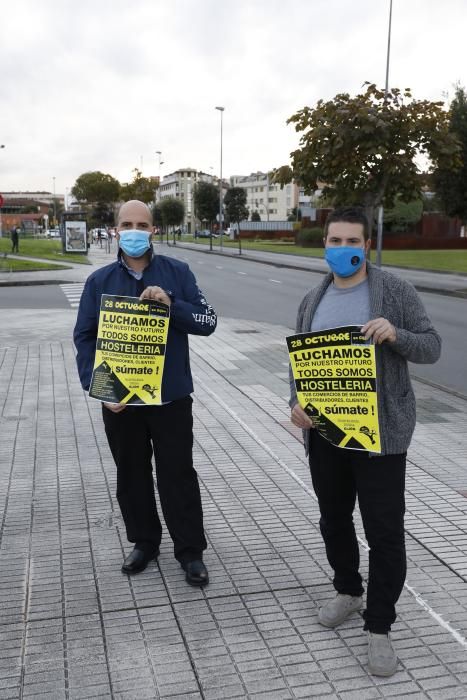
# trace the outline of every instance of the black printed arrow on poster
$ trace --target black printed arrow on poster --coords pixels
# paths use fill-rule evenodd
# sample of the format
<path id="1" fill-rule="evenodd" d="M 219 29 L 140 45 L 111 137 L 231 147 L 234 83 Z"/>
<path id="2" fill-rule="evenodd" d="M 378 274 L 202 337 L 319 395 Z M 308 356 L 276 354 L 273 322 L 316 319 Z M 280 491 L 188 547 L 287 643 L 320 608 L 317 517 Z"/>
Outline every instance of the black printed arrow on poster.
<path id="1" fill-rule="evenodd" d="M 91 396 L 100 400 L 115 403 L 119 403 L 128 394 L 128 390 L 112 370 L 105 360 L 94 370 L 89 394 Z"/>

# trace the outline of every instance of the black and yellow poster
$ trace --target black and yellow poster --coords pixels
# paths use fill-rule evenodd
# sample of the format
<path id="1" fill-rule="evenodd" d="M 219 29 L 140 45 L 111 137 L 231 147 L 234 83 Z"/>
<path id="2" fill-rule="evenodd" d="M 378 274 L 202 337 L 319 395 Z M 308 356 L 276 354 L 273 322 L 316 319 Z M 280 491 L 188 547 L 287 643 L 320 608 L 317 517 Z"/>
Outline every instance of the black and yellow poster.
<path id="1" fill-rule="evenodd" d="M 379 453 L 381 449 L 377 402 L 377 377 L 374 345 L 365 340 L 358 326 L 348 326 L 289 336 L 286 340 L 299 404 L 312 419 L 320 434 L 336 446 Z"/>
<path id="2" fill-rule="evenodd" d="M 104 402 L 134 405 L 161 405 L 161 389 L 170 313 L 169 306 L 162 303 L 130 297 L 120 296 L 102 295 L 101 302 L 95 360 L 89 395 Z"/>

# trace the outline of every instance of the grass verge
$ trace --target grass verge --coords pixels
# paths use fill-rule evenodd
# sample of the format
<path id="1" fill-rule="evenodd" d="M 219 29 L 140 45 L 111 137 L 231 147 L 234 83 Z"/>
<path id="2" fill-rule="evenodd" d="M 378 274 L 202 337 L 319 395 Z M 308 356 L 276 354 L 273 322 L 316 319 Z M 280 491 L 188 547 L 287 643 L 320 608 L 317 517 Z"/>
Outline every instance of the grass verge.
<path id="1" fill-rule="evenodd" d="M 446 272 L 461 273 L 467 274 L 467 250 L 383 250 L 382 255 L 383 265 L 394 265 L 394 266 Z M 242 249 L 249 250 L 254 250 L 304 256 L 309 257 L 322 258 L 324 253 L 323 249 L 317 248 L 305 248 L 298 246 L 291 242 L 261 241 L 250 241 L 242 240 Z M 238 242 L 224 239 L 223 247 L 238 249 Z M 209 239 L 197 239 L 197 245 L 209 247 Z M 194 238 L 190 236 L 184 236 L 181 242 L 194 242 Z M 213 248 L 218 249 L 221 241 L 217 238 L 213 240 Z M 375 260 L 375 251 L 372 251 L 371 260 Z"/>
<path id="2" fill-rule="evenodd" d="M 56 270 L 71 269 L 67 266 L 33 261 L 27 260 L 13 259 L 9 257 L 4 258 L 0 256 L 0 272 L 9 272 L 32 271 Z"/>
<path id="3" fill-rule="evenodd" d="M 57 240 L 25 238 L 20 238 L 19 243 L 19 255 L 71 263 L 90 264 L 87 255 L 78 253 L 63 253 L 61 240 Z M 2 237 L 0 240 L 0 253 L 11 253 L 11 239 Z"/>

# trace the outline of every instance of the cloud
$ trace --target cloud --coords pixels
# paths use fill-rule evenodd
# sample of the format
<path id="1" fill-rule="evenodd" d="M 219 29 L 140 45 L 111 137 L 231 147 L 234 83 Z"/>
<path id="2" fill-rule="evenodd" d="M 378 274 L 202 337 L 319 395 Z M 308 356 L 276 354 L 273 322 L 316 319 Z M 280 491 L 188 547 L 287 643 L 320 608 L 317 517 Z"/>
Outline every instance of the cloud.
<path id="1" fill-rule="evenodd" d="M 382 0 L 293 0 L 238 0 L 233 4 L 210 0 L 96 0 L 90 1 L 16 0 L 4 14 L 0 28 L 0 107 L 2 118 L 0 141 L 8 146 L 0 152 L 0 189 L 51 189 L 54 176 L 58 192 L 64 192 L 82 172 L 99 168 L 126 182 L 133 168 L 142 166 L 145 174 L 158 174 L 157 150 L 162 150 L 163 174 L 183 166 L 219 170 L 220 123 L 216 105 L 224 106 L 224 174 L 246 174 L 285 163 L 299 138 L 285 120 L 298 109 L 341 92 L 357 93 L 366 79 L 384 86 L 389 3 Z M 457 79 L 466 85 L 463 31 L 467 21 L 467 7 L 464 0 L 394 2 L 391 50 L 390 86 L 411 86 L 416 97 L 439 100 Z"/>

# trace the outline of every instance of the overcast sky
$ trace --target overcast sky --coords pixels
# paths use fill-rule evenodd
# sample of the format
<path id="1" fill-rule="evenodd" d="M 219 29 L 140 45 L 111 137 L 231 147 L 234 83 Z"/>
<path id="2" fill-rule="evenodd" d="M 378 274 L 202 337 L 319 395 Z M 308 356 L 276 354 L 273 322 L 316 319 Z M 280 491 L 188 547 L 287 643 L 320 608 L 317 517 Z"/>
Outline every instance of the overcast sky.
<path id="1" fill-rule="evenodd" d="M 162 152 L 161 175 L 189 166 L 218 174 L 220 155 L 220 114 L 214 107 L 224 105 L 223 176 L 269 169 L 289 162 L 289 154 L 298 144 L 298 134 L 285 122 L 296 110 L 341 92 L 357 93 L 366 79 L 384 88 L 385 79 L 389 0 L 16 0 L 6 3 L 0 14 L 0 142 L 0 190 L 53 190 L 63 194 L 83 171 L 101 170 L 124 182 L 131 180 L 133 168 L 142 166 L 144 176 L 159 174 L 157 150 Z M 467 84 L 467 0 L 393 0 L 393 13 L 389 87 L 411 87 L 416 98 L 442 100 L 453 95 L 453 83 Z"/>

